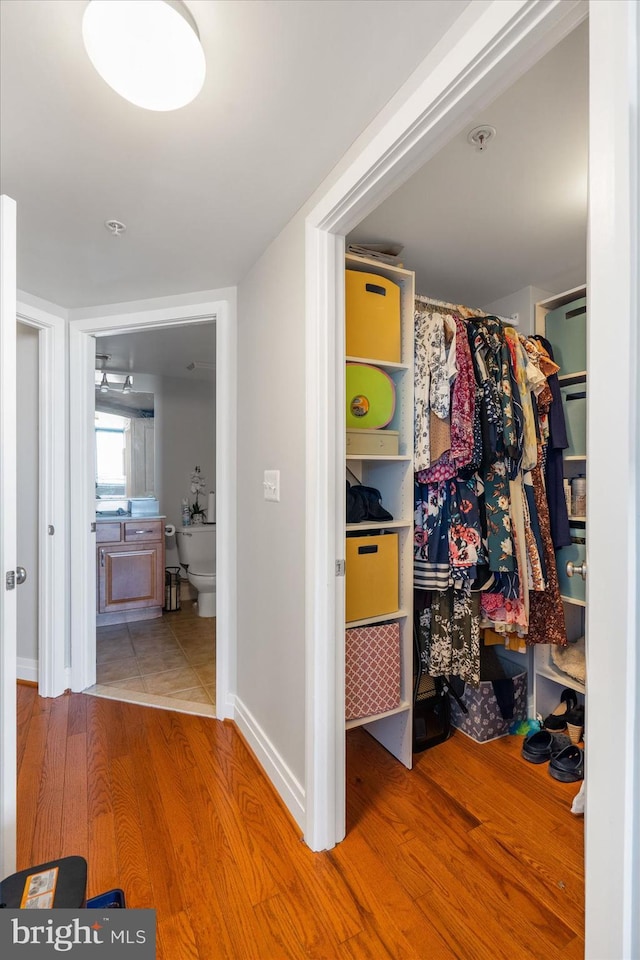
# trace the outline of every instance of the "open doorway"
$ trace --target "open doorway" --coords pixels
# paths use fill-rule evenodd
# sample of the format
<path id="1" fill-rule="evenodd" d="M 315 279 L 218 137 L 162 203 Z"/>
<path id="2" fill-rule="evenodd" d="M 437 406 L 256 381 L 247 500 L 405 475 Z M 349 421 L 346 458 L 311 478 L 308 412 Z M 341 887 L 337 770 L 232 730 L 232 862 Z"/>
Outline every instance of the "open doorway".
<path id="1" fill-rule="evenodd" d="M 588 255 L 590 322 L 587 333 L 590 362 L 590 399 L 595 415 L 588 425 L 589 444 L 597 443 L 596 425 L 603 427 L 606 409 L 613 430 L 628 439 L 632 449 L 623 470 L 625 489 L 636 490 L 637 431 L 618 395 L 606 401 L 614 355 L 621 347 L 616 337 L 601 345 L 601 333 L 614 308 L 608 301 L 613 289 L 621 319 L 616 329 L 631 357 L 637 353 L 634 323 L 637 292 L 637 260 L 627 238 L 637 239 L 637 198 L 634 191 L 638 149 L 631 120 L 634 100 L 636 25 L 629 8 L 617 4 L 595 5 L 590 9 L 589 172 L 589 224 Z M 590 523 L 591 579 L 601 587 L 590 599 L 590 671 L 598 683 L 590 691 L 590 718 L 587 722 L 590 750 L 587 819 L 586 956 L 624 955 L 635 936 L 636 919 L 630 905 L 637 875 L 637 860 L 627 854 L 636 832 L 637 804 L 632 804 L 638 769 L 634 733 L 620 741 L 605 707 L 619 688 L 611 668 L 612 649 L 606 637 L 615 635 L 617 656 L 635 672 L 637 637 L 635 568 L 607 577 L 608 564 L 615 567 L 616 543 L 611 539 L 612 517 L 601 509 L 592 513 Z M 335 334 L 340 344 L 341 296 L 339 274 L 344 261 L 343 237 L 374 207 L 407 179 L 407 168 L 413 169 L 466 126 L 469 105 L 488 102 L 482 97 L 486 63 L 480 51 L 465 76 L 450 62 L 451 73 L 422 88 L 418 101 L 400 108 L 371 151 L 362 154 L 332 190 L 323 196 L 307 221 L 309 335 L 314 346 L 326 339 L 328 346 L 312 366 L 311 396 L 327 405 L 326 419 L 338 427 L 338 412 L 343 400 L 335 374 Z M 313 444 L 327 426 L 323 418 L 308 446 L 316 452 L 314 466 L 326 483 L 309 485 L 310 529 L 320 529 L 323 540 L 308 554 L 312 572 L 321 570 L 326 559 L 338 558 L 340 530 L 325 513 L 343 484 L 343 463 Z M 548 51 L 585 17 L 585 7 L 561 5 L 567 15 L 559 31 L 548 7 L 538 4 L 536 24 L 505 22 L 501 25 L 514 43 L 521 67 L 534 48 L 540 55 L 540 18 L 544 19 L 543 50 Z M 335 622 L 337 632 L 345 626 L 339 584 L 330 583 L 325 598 L 308 595 L 315 617 L 310 617 L 310 649 L 317 653 L 321 648 L 315 623 Z M 341 750 L 325 738 L 322 745 L 336 758 L 336 780 L 322 781 L 312 768 L 311 785 L 315 794 L 322 792 L 328 803 L 341 794 Z M 312 669 L 310 679 L 321 695 L 326 687 L 334 689 L 329 672 L 332 663 L 340 682 L 342 655 L 339 642 L 328 657 Z M 314 816 L 311 823 L 314 844 L 339 839 L 340 799 L 325 818 Z M 590 466 L 589 496 L 596 505 L 605 494 L 610 468 L 603 457 Z M 620 536 L 627 549 L 635 549 L 635 524 L 629 524 L 627 500 L 619 516 Z M 637 692 L 630 683 L 623 694 L 625 715 L 637 717 Z M 622 378 L 624 399 L 635 405 L 636 370 Z M 613 613 L 619 629 L 613 632 L 606 625 L 611 606 L 604 583 L 613 595 L 623 598 Z M 326 713 L 337 721 L 329 729 L 339 731 L 340 696 L 326 701 Z M 308 713 L 309 744 L 323 727 Z M 486 25 L 473 31 L 475 39 L 488 42 Z M 503 33 L 496 42 L 505 50 Z M 497 66 L 491 55 L 488 71 Z M 615 815 L 609 806 L 617 800 Z M 620 227 L 606 228 L 613 220 Z M 635 37 L 628 50 L 627 37 Z"/>
<path id="2" fill-rule="evenodd" d="M 216 520 L 215 515 L 215 323 L 209 322 L 190 326 L 96 337 L 95 437 L 97 557 L 96 685 L 86 691 L 96 695 L 215 717 L 216 670 L 215 547 Z M 192 541 L 202 545 L 200 563 L 212 569 L 206 585 L 213 588 L 213 599 L 200 595 L 188 577 L 189 564 L 180 547 Z M 183 527 L 185 502 L 193 528 Z M 140 538 L 133 548 L 125 540 L 133 535 Z M 193 490 L 196 470 L 198 490 Z"/>
<path id="3" fill-rule="evenodd" d="M 202 431 L 215 438 L 216 459 L 211 465 L 207 491 L 215 490 L 216 590 L 215 613 L 216 655 L 215 680 L 211 663 L 203 686 L 215 687 L 215 708 L 209 691 L 205 691 L 214 715 L 221 719 L 231 712 L 229 695 L 235 638 L 233 607 L 235 596 L 235 546 L 230 534 L 232 513 L 235 508 L 235 293 L 224 290 L 225 298 L 197 304 L 165 307 L 158 301 L 144 301 L 137 311 L 94 319 L 70 321 L 71 364 L 83 374 L 71 382 L 72 398 L 72 430 L 79 441 L 72 449 L 72 492 L 80 508 L 71 516 L 72 570 L 78 573 L 78 588 L 72 598 L 72 689 L 82 691 L 96 684 L 96 627 L 97 597 L 96 568 L 95 425 L 96 357 L 110 340 L 124 334 L 168 334 L 187 330 L 189 326 L 215 325 L 215 388 L 205 381 L 201 389 L 215 396 L 215 403 L 202 414 L 203 423 L 195 431 L 180 403 L 180 390 L 175 388 L 176 377 L 167 376 L 163 421 L 176 423 L 173 443 L 160 441 L 156 455 L 156 465 L 164 459 L 169 465 L 163 473 L 168 512 L 179 517 L 182 498 L 189 496 L 189 480 L 194 467 L 203 465 L 194 460 Z M 172 566 L 178 566 L 178 553 L 170 537 L 161 545 Z M 135 365 L 144 366 L 152 352 L 148 343 Z M 202 374 L 202 357 L 188 358 Z M 181 445 L 188 442 L 193 446 L 180 454 Z M 169 364 L 178 353 L 177 349 L 169 352 Z M 199 659 L 211 659 L 201 650 Z M 124 644 L 131 643 L 130 630 Z M 184 603 L 191 604 L 191 598 L 187 595 Z M 193 608 L 194 620 L 201 621 Z M 196 683 L 182 689 L 195 689 Z M 168 515 L 156 522 L 163 524 Z"/>

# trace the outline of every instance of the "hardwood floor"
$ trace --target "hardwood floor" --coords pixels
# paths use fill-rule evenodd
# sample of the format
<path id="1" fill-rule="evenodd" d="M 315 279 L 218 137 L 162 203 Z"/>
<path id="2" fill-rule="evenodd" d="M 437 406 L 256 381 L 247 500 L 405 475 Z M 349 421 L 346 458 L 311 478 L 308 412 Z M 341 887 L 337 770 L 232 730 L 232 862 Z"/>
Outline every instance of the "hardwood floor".
<path id="1" fill-rule="evenodd" d="M 531 766 L 520 758 L 521 737 L 477 745 L 458 732 L 447 743 L 416 756 L 414 771 L 404 769 L 360 728 L 348 734 L 348 833 L 345 841 L 329 852 L 312 854 L 232 723 L 75 694 L 52 700 L 38 698 L 35 688 L 18 686 L 18 869 L 74 853 L 88 860 L 88 896 L 122 886 L 129 907 L 153 907 L 157 910 L 159 960 L 292 960 L 307 957 L 343 960 L 424 958 L 470 960 L 576 960 L 583 956 L 583 821 L 568 811 L 578 786 L 556 783 L 543 766 Z"/>

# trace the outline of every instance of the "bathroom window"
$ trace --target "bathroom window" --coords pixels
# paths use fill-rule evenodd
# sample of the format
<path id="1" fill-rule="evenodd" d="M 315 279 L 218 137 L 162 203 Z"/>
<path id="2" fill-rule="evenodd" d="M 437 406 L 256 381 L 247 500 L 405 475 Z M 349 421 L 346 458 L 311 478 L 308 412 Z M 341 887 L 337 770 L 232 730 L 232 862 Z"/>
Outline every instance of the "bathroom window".
<path id="1" fill-rule="evenodd" d="M 130 419 L 110 414 L 96 412 L 95 419 L 96 465 L 96 493 L 97 497 L 114 496 L 125 496 L 126 488 L 125 455 L 126 443 L 126 433 L 129 429 Z"/>

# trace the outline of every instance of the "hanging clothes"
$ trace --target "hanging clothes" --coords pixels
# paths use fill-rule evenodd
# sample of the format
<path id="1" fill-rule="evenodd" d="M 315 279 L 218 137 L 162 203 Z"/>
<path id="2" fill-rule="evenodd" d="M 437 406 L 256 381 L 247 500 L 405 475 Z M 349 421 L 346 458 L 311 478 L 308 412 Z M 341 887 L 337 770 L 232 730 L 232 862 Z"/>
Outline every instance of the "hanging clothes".
<path id="1" fill-rule="evenodd" d="M 414 583 L 429 599 L 420 616 L 421 657 L 430 675 L 454 675 L 473 683 L 479 679 L 479 637 L 481 624 L 520 647 L 522 641 L 565 643 L 564 614 L 559 592 L 544 474 L 556 469 L 556 450 L 562 458 L 564 420 L 552 381 L 558 368 L 542 342 L 521 336 L 510 324 L 472 310 L 465 321 L 463 309 L 417 302 L 415 314 L 416 352 L 416 469 Z"/>

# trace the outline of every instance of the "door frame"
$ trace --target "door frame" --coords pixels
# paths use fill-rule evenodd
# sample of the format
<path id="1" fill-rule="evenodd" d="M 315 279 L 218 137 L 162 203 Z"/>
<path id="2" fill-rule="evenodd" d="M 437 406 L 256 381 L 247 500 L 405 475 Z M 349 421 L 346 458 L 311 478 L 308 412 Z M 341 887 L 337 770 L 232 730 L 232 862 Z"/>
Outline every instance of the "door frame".
<path id="1" fill-rule="evenodd" d="M 69 609 L 67 591 L 60 585 L 67 582 L 69 566 L 68 516 L 68 458 L 66 382 L 67 354 L 67 320 L 19 299 L 17 303 L 16 320 L 38 332 L 38 365 L 39 387 L 38 422 L 39 435 L 38 444 L 38 646 L 37 675 L 26 679 L 37 679 L 39 696 L 59 697 L 69 685 L 66 642 L 68 631 Z"/>
<path id="2" fill-rule="evenodd" d="M 0 869 L 2 878 L 16 871 L 17 776 L 16 665 L 17 604 L 15 590 L 6 590 L 5 577 L 8 571 L 15 571 L 17 559 L 16 488 L 16 224 L 16 202 L 3 194 L 0 198 L 0 515 L 0 574 L 2 578 L 0 585 Z"/>
<path id="3" fill-rule="evenodd" d="M 589 6 L 579 0 L 496 0 L 480 9 L 464 34 L 452 31 L 424 63 L 423 80 L 405 100 L 387 111 L 387 118 L 340 177 L 323 194 L 306 220 L 306 376 L 307 380 L 306 677 L 306 840 L 315 851 L 331 847 L 345 835 L 344 659 L 344 580 L 336 576 L 336 562 L 343 556 L 343 479 L 344 443 L 341 365 L 344 361 L 343 276 L 344 236 L 412 175 L 481 110 L 575 28 L 590 13 L 590 197 L 589 202 L 590 384 L 599 383 L 598 398 L 616 421 L 615 433 L 625 454 L 616 473 L 616 490 L 626 491 L 615 507 L 616 537 L 607 540 L 601 525 L 590 538 L 590 581 L 600 586 L 607 564 L 617 575 L 612 592 L 600 590 L 589 599 L 589 674 L 598 678 L 599 694 L 591 696 L 587 723 L 589 788 L 586 818 L 586 957 L 633 956 L 640 936 L 634 908 L 639 892 L 639 760 L 634 748 L 639 738 L 637 584 L 638 579 L 640 440 L 636 418 L 638 346 L 634 323 L 638 310 L 638 135 L 632 119 L 638 102 L 638 9 L 631 0 Z M 589 515 L 612 499 L 609 458 L 602 457 L 589 464 Z M 611 316 L 611 289 L 618 289 L 617 339 L 609 349 L 599 351 L 596 330 L 606 330 Z M 609 662 L 614 647 L 626 681 L 613 676 Z M 614 411 L 611 371 L 616 370 L 615 396 L 622 398 L 623 409 Z M 602 432 L 602 417 L 590 417 L 589 438 L 594 439 L 596 418 Z M 612 612 L 609 596 L 621 596 L 620 608 Z M 620 718 L 626 718 L 626 731 L 618 732 Z"/>
<path id="4" fill-rule="evenodd" d="M 94 383 L 95 339 L 97 335 L 151 330 L 215 320 L 216 340 L 216 473 L 217 627 L 216 716 L 220 719 L 233 718 L 236 653 L 236 385 L 236 288 L 225 288 L 207 293 L 207 301 L 191 302 L 194 298 L 172 297 L 170 306 L 157 299 L 119 306 L 121 311 L 109 314 L 72 317 L 69 324 L 70 375 L 69 379 L 71 447 L 70 451 L 71 529 L 71 690 L 79 692 L 96 683 L 96 620 L 95 533 L 90 530 L 95 518 L 94 423 L 95 388 Z"/>

